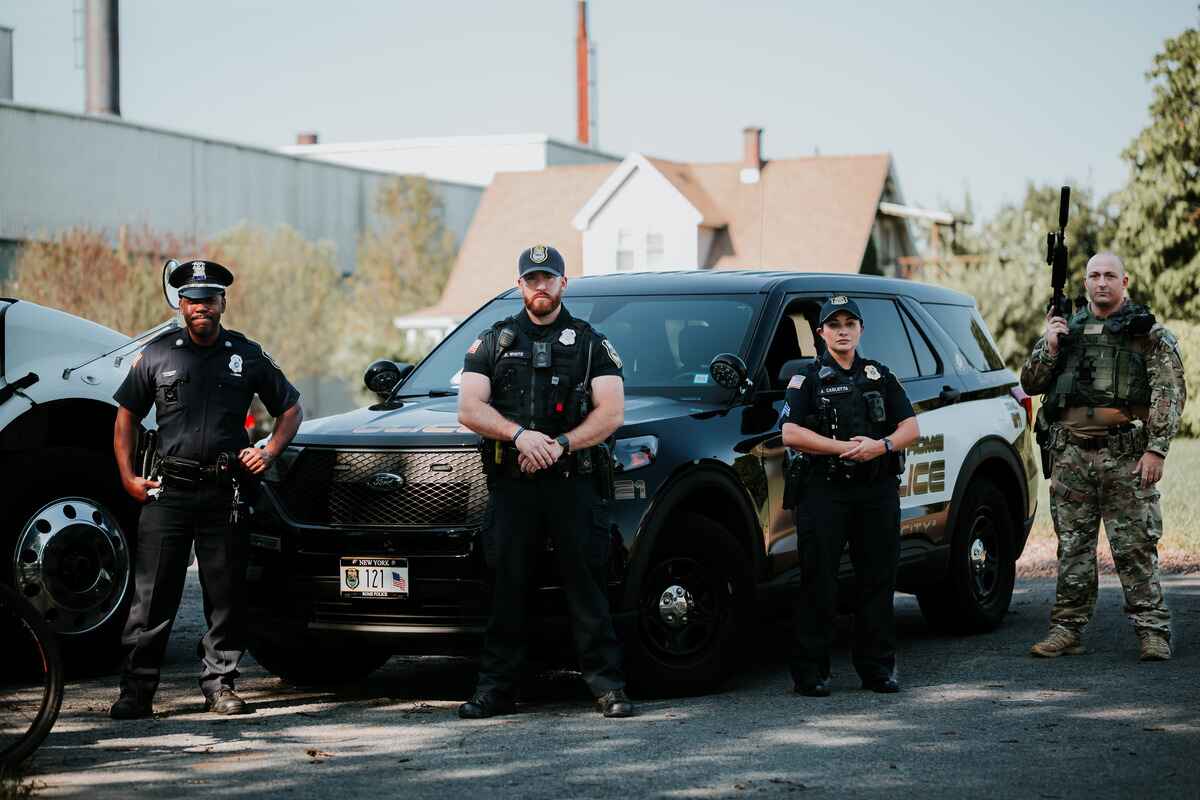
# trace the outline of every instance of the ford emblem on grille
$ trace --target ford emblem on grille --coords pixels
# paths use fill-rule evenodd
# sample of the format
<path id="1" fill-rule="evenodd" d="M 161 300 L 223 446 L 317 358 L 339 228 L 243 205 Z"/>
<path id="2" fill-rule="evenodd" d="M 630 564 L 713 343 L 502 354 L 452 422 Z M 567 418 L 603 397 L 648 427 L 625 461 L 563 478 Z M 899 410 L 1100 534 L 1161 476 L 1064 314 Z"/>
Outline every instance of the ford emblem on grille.
<path id="1" fill-rule="evenodd" d="M 401 488 L 404 484 L 404 478 L 397 474 L 385 472 L 380 472 L 372 475 L 366 479 L 365 484 L 367 488 L 381 493 L 393 491 Z"/>

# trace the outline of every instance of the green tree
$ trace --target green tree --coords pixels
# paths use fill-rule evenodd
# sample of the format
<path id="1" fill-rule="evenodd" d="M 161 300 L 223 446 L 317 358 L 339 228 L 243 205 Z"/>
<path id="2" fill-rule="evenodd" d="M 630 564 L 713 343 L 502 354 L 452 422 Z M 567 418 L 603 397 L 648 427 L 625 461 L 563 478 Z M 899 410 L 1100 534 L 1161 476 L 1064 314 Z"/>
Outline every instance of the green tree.
<path id="1" fill-rule="evenodd" d="M 412 361 L 424 353 L 407 352 L 393 321 L 399 315 L 432 305 L 439 300 L 454 262 L 456 251 L 455 239 L 443 222 L 443 206 L 426 178 L 405 176 L 382 183 L 376 201 L 378 225 L 361 238 L 355 271 L 347 280 L 348 299 L 342 324 L 343 342 L 334 361 L 338 374 L 357 380 L 368 363 L 378 357 Z"/>
<path id="2" fill-rule="evenodd" d="M 976 257 L 966 263 L 951 263 L 931 280 L 974 296 L 1007 364 L 1015 368 L 1020 365 L 1043 330 L 1045 309 L 1050 295 L 1051 269 L 1045 264 L 1046 234 L 1057 228 L 1060 187 L 1051 185 L 1036 186 L 1029 183 L 1022 204 L 1004 206 L 981 228 L 970 227 L 955 238 L 958 254 Z M 1082 293 L 1084 266 L 1091 255 L 1104 248 L 1112 236 L 1113 224 L 1106 210 L 1107 203 L 1094 203 L 1092 191 L 1087 187 L 1073 186 L 1067 234 L 1070 255 L 1067 290 L 1069 297 Z"/>
<path id="3" fill-rule="evenodd" d="M 1190 28 L 1177 37 L 1167 40 L 1163 51 L 1156 55 L 1146 78 L 1153 83 L 1154 96 L 1149 108 L 1151 122 L 1121 155 L 1130 165 L 1130 180 L 1119 196 L 1120 219 L 1116 237 L 1116 249 L 1123 257 L 1136 285 L 1146 287 L 1142 294 L 1162 316 L 1200 321 L 1200 31 Z"/>

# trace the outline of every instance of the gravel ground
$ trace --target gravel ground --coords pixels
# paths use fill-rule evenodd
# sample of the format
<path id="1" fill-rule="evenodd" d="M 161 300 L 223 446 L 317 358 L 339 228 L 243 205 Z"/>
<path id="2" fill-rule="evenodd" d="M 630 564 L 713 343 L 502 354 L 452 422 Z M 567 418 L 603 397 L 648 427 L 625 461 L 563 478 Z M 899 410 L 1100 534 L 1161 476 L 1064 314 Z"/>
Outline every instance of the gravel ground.
<path id="1" fill-rule="evenodd" d="M 1054 584 L 1043 577 L 1021 580 L 1007 624 L 990 634 L 958 639 L 929 633 L 911 596 L 899 596 L 901 695 L 881 696 L 859 690 L 848 660 L 846 636 L 839 637 L 833 698 L 808 700 L 791 693 L 780 646 L 756 647 L 749 665 L 723 692 L 702 697 L 645 701 L 634 720 L 604 720 L 589 709 L 586 690 L 572 673 L 550 673 L 531 682 L 522 714 L 464 723 L 453 712 L 472 687 L 473 665 L 450 659 L 395 659 L 364 683 L 331 691 L 303 691 L 283 686 L 248 659 L 239 688 L 256 709 L 253 715 L 223 719 L 202 712 L 193 645 L 202 632 L 198 586 L 193 571 L 152 720 L 113 722 L 106 717 L 116 680 L 108 676 L 69 683 L 60 721 L 29 768 L 37 797 L 160 798 L 231 796 L 300 798 L 397 796 L 444 799 L 482 791 L 489 797 L 733 797 L 800 794 L 825 797 L 1031 796 L 1036 797 L 1200 797 L 1200 689 L 1200 576 L 1171 576 L 1166 582 L 1175 620 L 1177 658 L 1157 665 L 1136 662 L 1136 640 L 1122 614 L 1116 580 L 1103 578 L 1099 616 L 1088 631 L 1088 655 L 1051 661 L 1029 659 L 1026 648 L 1044 632 Z"/>

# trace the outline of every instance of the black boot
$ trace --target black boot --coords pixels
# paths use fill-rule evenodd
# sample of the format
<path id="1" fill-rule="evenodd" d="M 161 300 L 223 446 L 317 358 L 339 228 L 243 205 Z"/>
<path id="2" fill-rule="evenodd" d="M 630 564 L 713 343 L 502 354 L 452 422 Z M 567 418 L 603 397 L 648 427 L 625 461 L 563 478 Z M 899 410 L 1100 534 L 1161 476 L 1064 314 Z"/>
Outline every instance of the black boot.
<path id="1" fill-rule="evenodd" d="M 465 719 L 480 719 L 515 712 L 515 702 L 509 696 L 493 691 L 485 692 L 476 692 L 468 702 L 462 704 L 458 709 L 459 717 Z"/>
<path id="2" fill-rule="evenodd" d="M 205 709 L 213 713 L 223 715 L 235 715 L 250 713 L 248 705 L 239 697 L 231 687 L 221 687 L 213 695 L 206 695 Z"/>
<path id="3" fill-rule="evenodd" d="M 153 715 L 152 701 L 153 691 L 147 691 L 134 686 L 122 685 L 119 697 L 110 708 L 110 717 L 115 720 L 122 720 L 146 718 Z"/>
<path id="4" fill-rule="evenodd" d="M 605 718 L 619 718 L 635 716 L 635 707 L 622 688 L 607 692 L 596 700 L 598 710 Z"/>

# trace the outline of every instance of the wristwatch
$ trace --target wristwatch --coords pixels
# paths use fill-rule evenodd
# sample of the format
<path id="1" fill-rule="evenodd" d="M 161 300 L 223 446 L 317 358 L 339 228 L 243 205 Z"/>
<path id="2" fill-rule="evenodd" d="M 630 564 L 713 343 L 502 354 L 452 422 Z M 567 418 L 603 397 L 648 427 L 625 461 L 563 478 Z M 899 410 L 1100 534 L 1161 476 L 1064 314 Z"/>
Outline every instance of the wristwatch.
<path id="1" fill-rule="evenodd" d="M 889 437 L 885 437 L 881 440 L 884 444 L 886 453 L 891 453 L 893 449 L 893 445 Z"/>
<path id="2" fill-rule="evenodd" d="M 567 435 L 564 433 L 556 437 L 555 441 L 560 444 L 563 449 L 563 453 L 564 455 L 570 452 L 570 443 Z"/>

